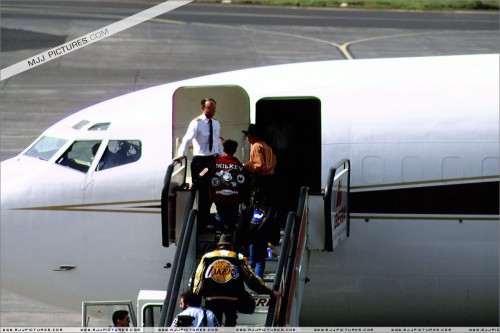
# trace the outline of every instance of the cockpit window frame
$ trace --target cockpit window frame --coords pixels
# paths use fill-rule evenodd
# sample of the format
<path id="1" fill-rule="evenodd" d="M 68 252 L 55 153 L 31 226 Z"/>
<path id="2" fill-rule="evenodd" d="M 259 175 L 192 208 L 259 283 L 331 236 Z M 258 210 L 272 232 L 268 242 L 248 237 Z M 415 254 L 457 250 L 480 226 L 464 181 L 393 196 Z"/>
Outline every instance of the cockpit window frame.
<path id="1" fill-rule="evenodd" d="M 112 139 L 107 142 L 107 146 L 101 157 L 96 167 L 95 171 L 98 172 L 106 170 L 125 165 L 136 162 L 142 157 L 142 144 L 141 140 L 136 139 L 116 140 Z"/>
<path id="2" fill-rule="evenodd" d="M 73 129 L 78 130 L 82 129 L 84 127 L 90 123 L 90 121 L 83 119 L 85 120 L 82 120 L 76 124 L 72 126 Z"/>
<path id="3" fill-rule="evenodd" d="M 106 131 L 109 127 L 112 124 L 109 122 L 105 122 L 101 123 L 97 123 L 88 128 L 89 131 Z"/>
<path id="4" fill-rule="evenodd" d="M 77 140 L 73 141 L 71 145 L 57 158 L 56 163 L 62 166 L 67 167 L 79 171 L 83 173 L 87 173 L 89 169 L 92 164 L 97 151 L 103 140 L 99 139 L 89 139 L 85 140 Z"/>
<path id="5" fill-rule="evenodd" d="M 49 161 L 52 157 L 56 155 L 59 150 L 64 146 L 65 146 L 68 141 L 67 139 L 60 138 L 49 136 L 44 135 L 39 138 L 34 144 L 23 153 L 23 156 L 26 156 L 41 159 L 39 160 Z"/>

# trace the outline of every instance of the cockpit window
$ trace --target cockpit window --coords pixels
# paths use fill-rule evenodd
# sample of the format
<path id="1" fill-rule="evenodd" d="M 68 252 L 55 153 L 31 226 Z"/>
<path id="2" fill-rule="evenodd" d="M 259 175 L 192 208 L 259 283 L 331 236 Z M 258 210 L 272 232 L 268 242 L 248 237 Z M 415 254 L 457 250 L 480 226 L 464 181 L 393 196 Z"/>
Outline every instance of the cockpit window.
<path id="1" fill-rule="evenodd" d="M 32 157 L 44 160 L 49 160 L 68 140 L 63 139 L 46 136 L 43 136 L 27 151 L 23 154 L 26 156 Z"/>
<path id="2" fill-rule="evenodd" d="M 90 123 L 89 122 L 88 120 L 83 120 L 79 122 L 72 127 L 73 128 L 77 130 L 79 130 L 86 125 Z"/>
<path id="3" fill-rule="evenodd" d="M 75 141 L 61 156 L 56 162 L 58 164 L 64 166 L 83 172 L 87 172 L 102 141 L 98 140 L 86 140 L 84 141 Z"/>
<path id="4" fill-rule="evenodd" d="M 107 130 L 110 125 L 109 121 L 108 123 L 98 123 L 94 125 L 89 128 L 89 131 L 103 131 Z"/>
<path id="5" fill-rule="evenodd" d="M 110 140 L 106 149 L 98 164 L 96 170 L 99 171 L 123 165 L 135 162 L 141 157 L 141 142 L 138 140 Z"/>

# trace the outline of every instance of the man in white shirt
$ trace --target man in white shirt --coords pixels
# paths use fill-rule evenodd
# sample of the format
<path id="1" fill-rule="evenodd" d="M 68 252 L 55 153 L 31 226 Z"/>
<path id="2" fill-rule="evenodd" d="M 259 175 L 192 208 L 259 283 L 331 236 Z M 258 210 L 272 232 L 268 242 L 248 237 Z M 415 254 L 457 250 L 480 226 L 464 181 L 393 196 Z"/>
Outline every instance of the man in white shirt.
<path id="1" fill-rule="evenodd" d="M 199 175 L 206 169 L 207 171 L 217 156 L 222 156 L 223 152 L 220 134 L 220 123 L 212 117 L 216 114 L 216 101 L 212 98 L 206 98 L 201 101 L 201 108 L 202 114 L 191 121 L 179 147 L 175 160 L 181 161 L 182 156 L 186 155 L 188 147 L 192 142 L 193 148 L 193 158 L 191 164 L 191 171 L 192 181 L 199 193 L 198 213 L 200 225 L 205 226 L 210 225 L 210 208 L 212 203 L 209 198 L 208 191 L 208 181 Z"/>
<path id="2" fill-rule="evenodd" d="M 180 301 L 180 307 L 184 310 L 178 314 L 172 323 L 171 327 L 220 327 L 220 325 L 212 311 L 205 309 L 201 307 L 201 296 L 194 293 L 190 291 L 188 291 L 181 294 Z"/>

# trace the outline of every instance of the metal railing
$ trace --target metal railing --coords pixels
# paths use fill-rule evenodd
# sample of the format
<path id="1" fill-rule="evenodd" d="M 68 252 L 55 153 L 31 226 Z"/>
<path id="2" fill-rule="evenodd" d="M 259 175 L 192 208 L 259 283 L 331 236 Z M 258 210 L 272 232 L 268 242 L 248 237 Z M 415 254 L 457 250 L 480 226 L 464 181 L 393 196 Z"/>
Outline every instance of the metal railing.
<path id="1" fill-rule="evenodd" d="M 177 248 L 172 266 L 172 272 L 169 279 L 166 296 L 160 317 L 158 327 L 168 327 L 172 322 L 177 303 L 178 294 L 180 289 L 180 285 L 184 272 L 187 255 L 191 239 L 193 232 L 194 224 L 196 220 L 197 210 L 192 209 L 184 222 L 181 231 L 179 244 Z M 180 259 L 184 257 L 184 261 Z"/>
<path id="2" fill-rule="evenodd" d="M 179 186 L 183 186 L 186 181 L 186 170 L 187 158 L 183 157 L 182 161 L 173 161 L 168 167 L 164 178 L 164 182 L 161 194 L 161 215 L 162 237 L 162 245 L 166 247 L 175 242 L 175 204 L 176 192 Z M 179 168 L 174 174 L 174 171 L 179 164 L 183 169 Z M 174 182 L 172 180 L 173 176 L 176 178 Z"/>
<path id="3" fill-rule="evenodd" d="M 303 233 L 303 218 L 305 213 L 308 188 L 302 187 L 297 212 L 288 212 L 283 241 L 274 283 L 273 290 L 282 290 L 282 295 L 280 300 L 271 299 L 265 325 L 266 327 L 287 326 L 290 320 L 290 310 L 294 306 L 293 302 L 296 279 L 294 279 L 295 269 L 295 265 L 297 258 L 297 250 L 301 247 L 299 243 L 301 240 L 301 230 Z"/>
<path id="4" fill-rule="evenodd" d="M 191 191 L 190 195 L 185 208 L 183 221 L 179 235 L 177 247 L 171 269 L 171 273 L 167 287 L 167 294 L 162 309 L 158 326 L 163 327 L 169 326 L 173 319 L 173 314 L 175 310 L 176 306 L 179 288 L 185 265 L 185 261 L 180 258 L 186 258 L 189 248 L 194 226 L 196 219 L 197 211 L 192 209 L 195 201 L 196 191 Z M 180 163 L 175 161 L 168 167 L 165 178 L 161 201 L 163 245 L 167 247 L 175 236 L 175 230 L 172 232 L 170 225 L 175 225 L 175 213 L 171 213 L 175 208 L 176 204 L 175 200 L 178 187 L 171 187 L 171 180 L 175 166 Z M 185 171 L 181 176 L 179 183 L 182 185 L 185 183 Z M 169 242 L 167 245 L 164 243 Z M 185 165 L 186 161 L 184 158 Z"/>

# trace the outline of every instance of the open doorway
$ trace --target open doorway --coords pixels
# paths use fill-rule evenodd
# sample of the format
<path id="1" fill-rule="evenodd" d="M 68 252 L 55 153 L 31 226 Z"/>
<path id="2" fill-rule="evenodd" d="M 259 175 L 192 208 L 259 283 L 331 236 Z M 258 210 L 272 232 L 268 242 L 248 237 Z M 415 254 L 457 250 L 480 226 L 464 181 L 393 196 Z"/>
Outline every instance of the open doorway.
<path id="1" fill-rule="evenodd" d="M 230 85 L 225 86 L 184 86 L 177 89 L 174 94 L 173 101 L 173 154 L 177 155 L 177 150 L 191 120 L 201 114 L 201 100 L 208 97 L 215 99 L 217 106 L 217 111 L 214 117 L 221 123 L 221 137 L 224 139 L 231 139 L 237 141 L 239 145 L 235 156 L 242 161 L 248 158 L 249 146 L 244 137 L 242 131 L 247 129 L 250 121 L 250 107 L 248 94 L 244 89 L 238 86 Z M 189 162 L 192 158 L 192 151 L 190 148 L 187 154 Z M 190 170 L 188 170 L 188 177 L 190 177 Z"/>
<path id="2" fill-rule="evenodd" d="M 296 211 L 301 187 L 306 186 L 311 193 L 319 193 L 321 189 L 321 101 L 315 97 L 278 97 L 274 98 L 265 98 L 258 101 L 256 105 L 256 122 L 265 129 L 267 143 L 273 148 L 277 158 L 276 175 L 277 184 L 280 195 L 279 203 L 281 213 L 286 214 L 290 211 Z"/>

